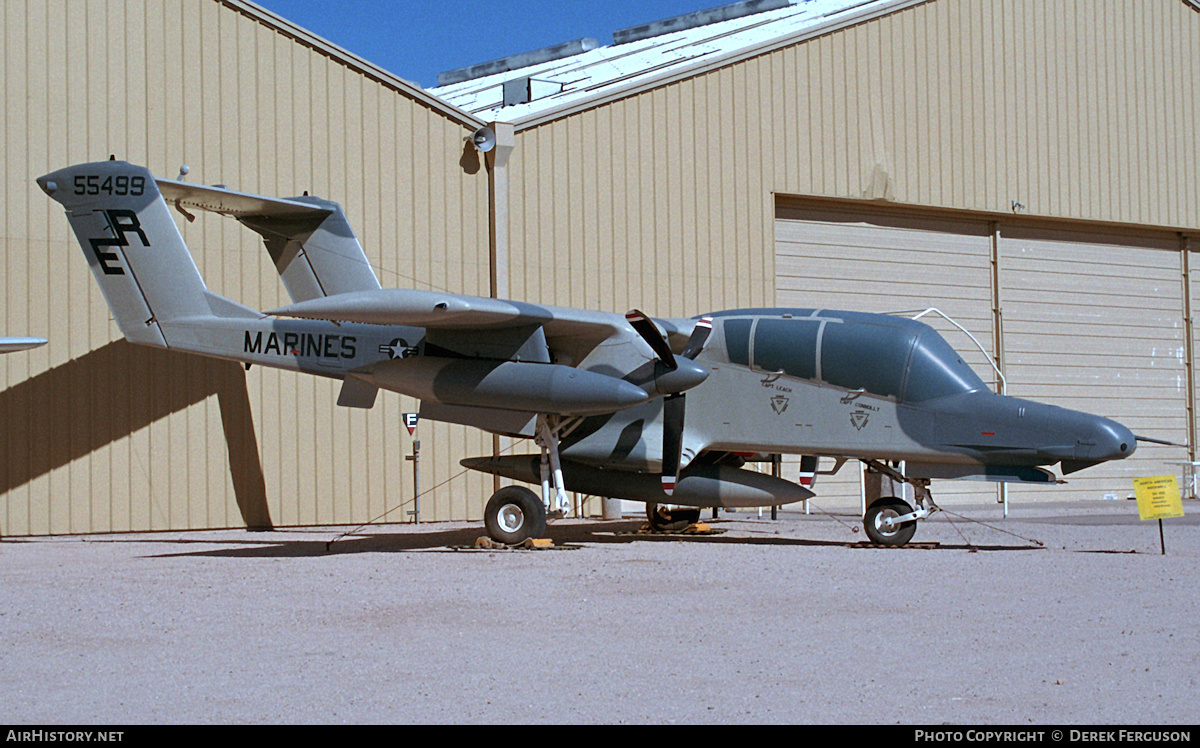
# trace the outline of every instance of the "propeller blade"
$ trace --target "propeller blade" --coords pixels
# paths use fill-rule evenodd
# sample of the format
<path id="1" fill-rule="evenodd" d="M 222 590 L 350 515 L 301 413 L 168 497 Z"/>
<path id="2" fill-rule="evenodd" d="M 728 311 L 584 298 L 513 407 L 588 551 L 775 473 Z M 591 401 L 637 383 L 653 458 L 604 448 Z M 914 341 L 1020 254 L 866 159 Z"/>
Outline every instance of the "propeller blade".
<path id="1" fill-rule="evenodd" d="M 681 458 L 685 413 L 685 396 L 679 394 L 664 398 L 663 429 L 662 483 L 663 491 L 669 496 L 673 493 L 677 480 Z"/>
<path id="2" fill-rule="evenodd" d="M 662 363 L 670 370 L 675 370 L 677 366 L 674 355 L 671 351 L 666 339 L 660 332 L 657 327 L 648 317 L 638 310 L 634 309 L 626 313 L 626 319 L 633 328 L 650 347 Z"/>
<path id="3" fill-rule="evenodd" d="M 685 349 L 681 355 L 686 359 L 694 360 L 702 351 L 712 330 L 712 317 L 705 316 L 700 319 L 695 326 Z"/>

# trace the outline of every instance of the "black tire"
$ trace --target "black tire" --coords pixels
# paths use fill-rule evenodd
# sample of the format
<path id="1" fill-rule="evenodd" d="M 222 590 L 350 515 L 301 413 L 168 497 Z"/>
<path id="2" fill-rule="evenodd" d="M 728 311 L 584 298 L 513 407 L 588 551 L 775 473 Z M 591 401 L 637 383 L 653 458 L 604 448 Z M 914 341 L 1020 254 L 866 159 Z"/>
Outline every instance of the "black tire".
<path id="1" fill-rule="evenodd" d="M 519 486 L 508 486 L 499 490 L 491 497 L 486 506 L 484 519 L 487 532 L 492 540 L 509 545 L 517 545 L 530 538 L 540 538 L 546 533 L 546 510 L 541 500 L 532 490 Z"/>
<path id="2" fill-rule="evenodd" d="M 867 535 L 873 543 L 880 545 L 899 547 L 909 542 L 915 533 L 916 527 L 916 520 L 910 520 L 890 529 L 886 529 L 881 526 L 882 521 L 889 517 L 895 518 L 909 513 L 913 510 L 905 501 L 894 498 L 884 498 L 875 502 L 867 509 L 863 519 L 864 527 Z"/>
<path id="3" fill-rule="evenodd" d="M 652 503 L 647 503 L 647 518 L 652 529 L 661 532 L 678 532 L 699 521 L 700 515 L 700 508 L 678 508 L 671 509 L 664 506 Z"/>

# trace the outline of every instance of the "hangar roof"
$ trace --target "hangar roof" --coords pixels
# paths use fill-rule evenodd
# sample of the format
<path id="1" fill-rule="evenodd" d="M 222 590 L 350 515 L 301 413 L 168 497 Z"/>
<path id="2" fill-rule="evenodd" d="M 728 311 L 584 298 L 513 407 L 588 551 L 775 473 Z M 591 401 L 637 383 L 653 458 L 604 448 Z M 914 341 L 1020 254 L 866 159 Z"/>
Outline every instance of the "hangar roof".
<path id="1" fill-rule="evenodd" d="M 799 0 L 790 6 L 628 42 L 591 49 L 582 53 L 434 88 L 429 92 L 483 120 L 509 122 L 520 127 L 530 127 L 603 102 L 744 59 L 909 7 L 929 0 Z M 505 83 L 530 79 L 531 101 L 505 106 Z"/>

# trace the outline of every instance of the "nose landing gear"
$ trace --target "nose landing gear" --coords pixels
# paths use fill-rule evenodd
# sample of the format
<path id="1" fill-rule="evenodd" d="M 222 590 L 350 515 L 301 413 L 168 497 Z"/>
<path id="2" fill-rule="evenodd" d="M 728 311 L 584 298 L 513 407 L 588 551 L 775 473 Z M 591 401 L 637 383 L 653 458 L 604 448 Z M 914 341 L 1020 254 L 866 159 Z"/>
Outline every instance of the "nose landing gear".
<path id="1" fill-rule="evenodd" d="M 913 509 L 903 500 L 894 498 L 884 498 L 877 501 L 867 508 L 863 518 L 865 532 L 872 542 L 879 545 L 902 546 L 910 541 L 916 530 L 916 520 L 902 521 L 898 518 L 911 514 Z"/>
<path id="2" fill-rule="evenodd" d="M 868 468 L 867 476 L 879 479 L 884 494 L 900 489 L 906 483 L 913 486 L 915 501 L 919 507 L 915 511 L 907 501 L 893 495 L 879 495 L 866 509 L 863 519 L 864 529 L 869 539 L 875 544 L 896 547 L 906 545 L 915 534 L 917 521 L 925 518 L 938 510 L 929 489 L 929 478 L 910 478 L 884 463 L 874 460 L 863 460 Z"/>

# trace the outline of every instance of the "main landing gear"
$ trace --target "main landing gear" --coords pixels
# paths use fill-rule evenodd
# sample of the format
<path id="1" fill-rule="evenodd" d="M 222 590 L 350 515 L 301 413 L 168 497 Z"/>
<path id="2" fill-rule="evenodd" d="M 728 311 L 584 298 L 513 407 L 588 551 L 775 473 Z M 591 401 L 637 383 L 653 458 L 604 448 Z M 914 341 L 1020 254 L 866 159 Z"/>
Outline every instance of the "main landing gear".
<path id="1" fill-rule="evenodd" d="M 491 540 L 510 545 L 517 545 L 529 538 L 537 538 L 545 534 L 547 515 L 545 506 L 533 491 L 522 486 L 506 486 L 495 493 L 487 503 L 484 517 L 486 530 Z"/>
<path id="2" fill-rule="evenodd" d="M 929 479 L 908 477 L 886 464 L 873 460 L 863 460 L 867 466 L 868 490 L 867 494 L 869 503 L 863 518 L 864 529 L 869 539 L 875 544 L 896 547 L 906 545 L 915 534 L 917 521 L 927 517 L 938 509 L 932 498 L 929 488 Z M 898 492 L 903 495 L 903 487 L 906 483 L 913 486 L 915 501 L 919 507 L 915 510 L 907 501 L 894 495 Z"/>
<path id="3" fill-rule="evenodd" d="M 540 499 L 533 491 L 522 486 L 509 486 L 502 488 L 493 495 L 485 507 L 484 520 L 487 533 L 492 540 L 509 545 L 517 545 L 530 538 L 538 538 L 545 535 L 547 518 L 561 518 L 569 511 L 570 505 L 565 489 L 559 454 L 559 439 L 579 422 L 578 418 L 563 419 L 554 415 L 538 415 L 536 423 L 535 442 L 541 449 L 541 469 L 542 495 Z"/>

